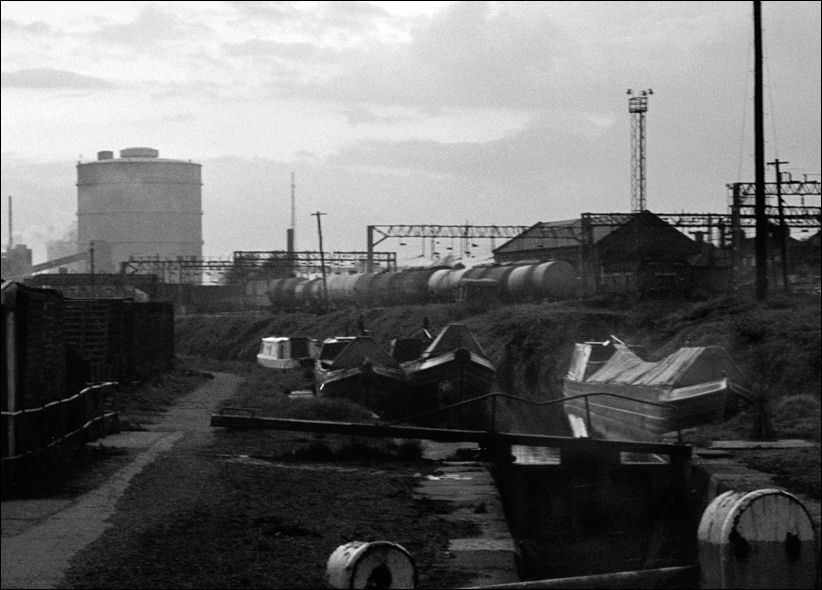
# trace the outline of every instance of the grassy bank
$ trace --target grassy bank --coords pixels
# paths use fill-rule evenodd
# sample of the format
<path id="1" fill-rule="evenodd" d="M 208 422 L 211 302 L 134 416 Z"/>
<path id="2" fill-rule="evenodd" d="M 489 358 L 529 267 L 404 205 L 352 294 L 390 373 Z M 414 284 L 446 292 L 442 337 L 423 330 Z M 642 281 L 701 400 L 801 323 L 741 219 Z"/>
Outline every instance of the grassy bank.
<path id="1" fill-rule="evenodd" d="M 755 390 L 765 395 L 767 412 L 780 436 L 798 436 L 819 440 L 820 365 L 820 308 L 819 299 L 781 299 L 765 303 L 743 298 L 725 298 L 701 302 L 648 301 L 644 302 L 599 299 L 554 303 L 550 302 L 505 306 L 473 314 L 454 304 L 340 310 L 321 315 L 298 313 L 199 315 L 177 317 L 176 345 L 178 353 L 222 360 L 254 361 L 261 337 L 273 335 L 304 335 L 320 339 L 331 336 L 356 333 L 360 313 L 372 335 L 387 347 L 393 337 L 409 336 L 421 328 L 425 318 L 435 332 L 451 321 L 465 321 L 483 345 L 490 358 L 497 364 L 500 391 L 543 400 L 560 397 L 562 377 L 567 369 L 574 343 L 585 340 L 604 340 L 613 334 L 630 343 L 644 346 L 649 352 L 649 360 L 656 360 L 683 346 L 721 345 L 728 350 Z"/>

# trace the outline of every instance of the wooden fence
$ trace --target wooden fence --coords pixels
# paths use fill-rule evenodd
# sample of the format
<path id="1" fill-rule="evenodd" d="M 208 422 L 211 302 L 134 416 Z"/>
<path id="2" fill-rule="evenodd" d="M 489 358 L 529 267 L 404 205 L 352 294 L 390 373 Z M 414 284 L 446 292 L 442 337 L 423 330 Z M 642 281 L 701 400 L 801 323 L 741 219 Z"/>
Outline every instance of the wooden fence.
<path id="1" fill-rule="evenodd" d="M 85 443 L 104 437 L 107 433 L 107 421 L 113 421 L 116 416 L 115 406 L 116 382 L 108 382 L 88 386 L 77 393 L 63 399 L 51 402 L 40 407 L 2 412 L 2 425 L 3 431 L 2 448 L 3 476 L 5 479 L 7 465 L 36 454 L 69 442 Z"/>
<path id="2" fill-rule="evenodd" d="M 20 460 L 68 441 L 88 441 L 105 435 L 106 417 L 114 414 L 114 397 L 118 384 L 135 382 L 170 368 L 174 357 L 174 304 L 137 302 L 129 299 L 68 299 L 55 289 L 29 287 L 18 283 L 2 283 L 2 333 L 3 351 L 0 360 L 2 428 L 2 461 L 5 484 L 7 468 Z"/>

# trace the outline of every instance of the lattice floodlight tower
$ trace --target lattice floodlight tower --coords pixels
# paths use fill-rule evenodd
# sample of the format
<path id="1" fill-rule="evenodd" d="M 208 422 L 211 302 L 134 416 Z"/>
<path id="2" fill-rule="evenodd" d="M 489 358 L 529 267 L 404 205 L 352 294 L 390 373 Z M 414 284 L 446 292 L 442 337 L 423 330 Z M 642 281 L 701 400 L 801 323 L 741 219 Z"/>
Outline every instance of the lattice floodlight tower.
<path id="1" fill-rule="evenodd" d="M 652 89 L 642 90 L 635 95 L 633 89 L 628 89 L 627 93 L 630 97 L 628 102 L 629 110 L 632 119 L 631 124 L 631 204 L 632 212 L 640 212 L 646 210 L 646 158 L 645 154 L 646 136 L 645 114 L 648 108 L 648 97 L 653 93 Z"/>

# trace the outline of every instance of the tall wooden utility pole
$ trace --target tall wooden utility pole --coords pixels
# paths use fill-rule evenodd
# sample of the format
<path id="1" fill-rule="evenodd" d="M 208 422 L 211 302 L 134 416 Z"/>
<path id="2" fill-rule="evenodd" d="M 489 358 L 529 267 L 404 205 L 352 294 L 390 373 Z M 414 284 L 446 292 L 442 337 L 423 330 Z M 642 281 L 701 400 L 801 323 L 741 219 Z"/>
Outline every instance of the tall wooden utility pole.
<path id="1" fill-rule="evenodd" d="M 765 197 L 765 166 L 764 143 L 763 106 L 763 75 L 762 52 L 761 1 L 755 0 L 753 4 L 754 12 L 754 47 L 755 77 L 754 100 L 755 156 L 755 251 L 756 273 L 756 296 L 759 301 L 767 298 L 768 290 L 767 263 L 767 247 L 768 233 Z"/>
<path id="2" fill-rule="evenodd" d="M 90 284 L 92 291 L 91 297 L 94 298 L 96 294 L 95 275 L 95 251 L 94 240 L 89 242 L 89 262 L 90 280 Z"/>
<path id="3" fill-rule="evenodd" d="M 12 197 L 10 194 L 8 197 L 8 233 L 9 237 L 8 244 L 8 252 L 10 257 L 13 247 L 13 232 L 12 209 Z"/>
<path id="4" fill-rule="evenodd" d="M 782 263 L 782 272 L 783 288 L 786 294 L 790 292 L 790 288 L 788 274 L 787 247 L 788 230 L 785 221 L 782 195 L 781 178 L 781 172 L 780 165 L 790 163 L 777 159 L 767 164 L 775 167 L 778 211 L 780 228 L 780 255 Z"/>
<path id="5" fill-rule="evenodd" d="M 296 214 L 295 191 L 296 186 L 295 183 L 295 175 L 293 171 L 291 174 L 291 240 L 290 245 L 293 253 L 297 248 L 296 243 Z"/>
<path id="6" fill-rule="evenodd" d="M 319 242 L 319 246 L 322 278 L 323 290 L 323 301 L 327 304 L 328 297 L 327 293 L 326 272 L 323 247 L 321 225 L 321 216 L 326 214 L 318 211 L 311 214 L 317 217 L 317 221 Z"/>

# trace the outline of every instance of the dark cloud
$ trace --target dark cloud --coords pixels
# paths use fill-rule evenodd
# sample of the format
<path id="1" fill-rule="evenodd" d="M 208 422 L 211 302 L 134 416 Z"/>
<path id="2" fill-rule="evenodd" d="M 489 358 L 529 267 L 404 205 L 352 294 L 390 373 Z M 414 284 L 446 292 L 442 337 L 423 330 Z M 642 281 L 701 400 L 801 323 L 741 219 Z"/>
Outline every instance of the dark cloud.
<path id="1" fill-rule="evenodd" d="M 415 117 L 399 116 L 391 116 L 381 115 L 377 113 L 372 109 L 361 106 L 354 106 L 341 111 L 347 122 L 353 126 L 362 125 L 395 124 L 394 123 L 413 121 Z"/>
<path id="2" fill-rule="evenodd" d="M 370 3 L 350 1 L 342 2 L 318 2 L 310 5 L 311 15 L 307 16 L 305 6 L 300 2 L 239 2 L 226 3 L 236 9 L 240 18 L 281 26 L 289 26 L 307 33 L 338 31 L 353 33 L 360 33 L 364 28 L 374 28 L 379 21 L 395 19 L 387 11 Z"/>
<path id="3" fill-rule="evenodd" d="M 490 3 L 476 2 L 464 2 L 455 5 L 416 33 L 414 42 L 410 49 L 417 63 L 427 64 L 430 72 L 442 80 L 456 78 L 461 86 L 468 82 L 486 93 L 498 94 L 493 89 L 502 86 L 522 87 L 524 82 L 532 84 L 549 72 L 556 53 L 554 42 L 558 35 L 553 24 L 545 14 L 526 14 L 505 8 L 494 14 Z"/>
<path id="4" fill-rule="evenodd" d="M 175 113 L 175 114 L 162 117 L 161 120 L 173 123 L 186 123 L 196 121 L 198 120 L 198 117 L 190 113 Z"/>
<path id="5" fill-rule="evenodd" d="M 154 5 L 148 5 L 141 11 L 133 22 L 124 24 L 117 23 L 104 25 L 97 31 L 89 35 L 92 40 L 99 41 L 112 45 L 124 45 L 142 48 L 154 48 L 167 42 L 185 39 L 188 36 L 201 36 L 210 31 L 201 25 L 193 25 L 185 23 L 173 15 L 159 10 Z"/>
<path id="6" fill-rule="evenodd" d="M 224 3 L 235 8 L 242 16 L 249 17 L 263 18 L 267 19 L 272 17 L 287 18 L 296 17 L 299 13 L 294 7 L 292 2 L 266 1 L 238 1 L 227 1 Z"/>
<path id="7" fill-rule="evenodd" d="M 115 84 L 104 79 L 83 75 L 68 71 L 50 68 L 34 68 L 11 72 L 2 72 L 2 88 L 42 88 L 65 89 L 114 88 Z"/>
<path id="8" fill-rule="evenodd" d="M 56 33 L 49 25 L 40 21 L 35 21 L 28 24 L 22 24 L 10 19 L 0 19 L 0 26 L 3 35 L 20 34 L 43 35 L 49 35 Z"/>
<path id="9" fill-rule="evenodd" d="M 328 2 L 323 4 L 319 19 L 325 24 L 330 24 L 339 27 L 360 27 L 363 25 L 373 26 L 374 20 L 387 19 L 394 19 L 389 13 L 380 7 L 366 2 L 360 2 L 352 1 L 350 2 Z"/>
<path id="10" fill-rule="evenodd" d="M 182 98 L 187 99 L 217 99 L 221 97 L 222 85 L 214 82 L 198 80 L 190 83 L 171 83 L 161 84 L 151 83 L 149 95 L 151 99 L 161 100 Z"/>
<path id="11" fill-rule="evenodd" d="M 613 167 L 613 162 L 618 159 L 618 152 L 622 145 L 612 129 L 603 130 L 590 123 L 581 122 L 572 133 L 566 130 L 553 128 L 535 120 L 519 131 L 503 138 L 486 142 L 445 143 L 432 140 L 407 140 L 401 141 L 367 140 L 345 147 L 329 158 L 327 163 L 336 166 L 367 167 L 469 178 L 541 176 L 546 175 L 565 176 L 577 174 L 581 160 L 600 172 Z"/>
<path id="12" fill-rule="evenodd" d="M 236 57 L 270 57 L 309 63 L 315 63 L 319 61 L 328 62 L 336 61 L 337 51 L 320 47 L 314 44 L 302 42 L 292 42 L 288 43 L 258 39 L 252 39 L 241 43 L 226 43 L 222 45 L 227 54 Z"/>
<path id="13" fill-rule="evenodd" d="M 432 19 L 425 20 L 412 31 L 412 41 L 406 44 L 387 46 L 377 51 L 370 47 L 345 51 L 338 54 L 336 75 L 328 81 L 308 83 L 293 90 L 295 94 L 318 99 L 420 108 L 452 107 L 473 108 L 492 106 L 499 108 L 531 108 L 544 103 L 546 95 L 558 82 L 550 76 L 555 53 L 555 28 L 545 14 L 509 9 L 504 3 L 499 11 L 487 2 L 456 3 Z"/>

